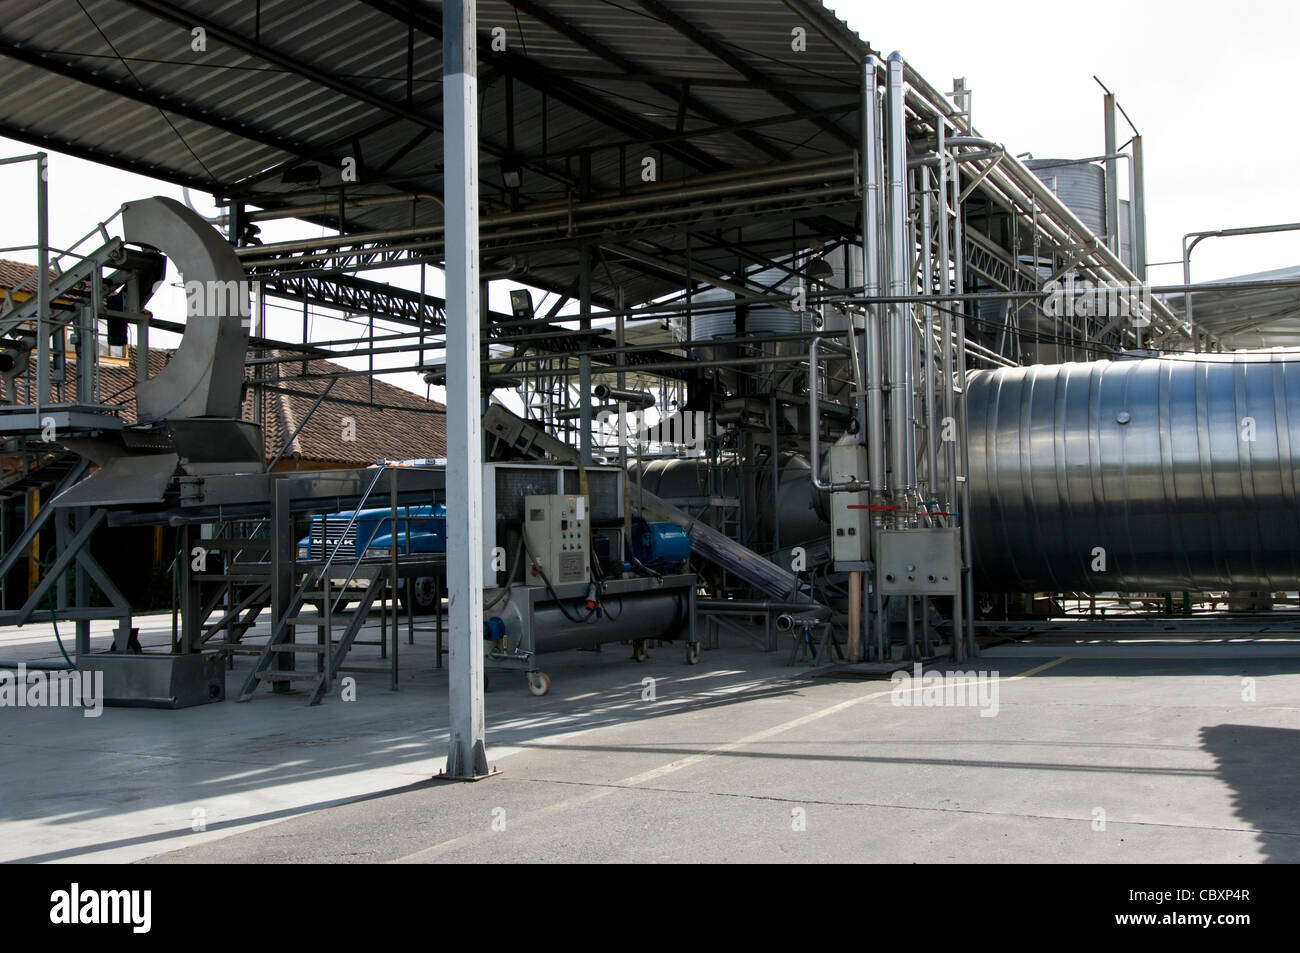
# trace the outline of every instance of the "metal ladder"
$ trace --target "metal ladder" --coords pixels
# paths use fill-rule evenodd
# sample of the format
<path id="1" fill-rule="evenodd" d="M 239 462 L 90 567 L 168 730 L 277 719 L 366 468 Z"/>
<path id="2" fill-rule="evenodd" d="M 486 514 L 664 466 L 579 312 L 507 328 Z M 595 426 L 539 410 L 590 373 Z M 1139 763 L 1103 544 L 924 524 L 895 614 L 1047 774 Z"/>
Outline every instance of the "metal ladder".
<path id="1" fill-rule="evenodd" d="M 271 604 L 271 581 L 269 555 L 271 539 L 259 536 L 269 520 L 261 519 L 250 530 L 240 531 L 250 520 L 229 520 L 219 524 L 214 538 L 200 541 L 205 548 L 225 554 L 224 564 L 218 573 L 193 573 L 192 582 L 198 584 L 209 582 L 217 584 L 213 591 L 199 603 L 194 622 L 186 621 L 187 632 L 196 629 L 193 650 L 212 646 L 232 659 L 235 654 L 260 654 L 263 647 L 243 645 L 243 638 L 256 623 L 260 613 Z M 217 611 L 223 612 L 215 621 L 209 621 Z M 218 634 L 224 637 L 212 644 Z M 188 558 L 188 553 L 182 553 L 182 558 Z"/>
<path id="2" fill-rule="evenodd" d="M 355 644 L 383 644 L 356 641 L 376 600 L 389 589 L 397 595 L 390 562 L 365 557 L 363 548 L 354 556 L 344 583 L 335 587 L 330 573 L 340 552 L 350 542 L 349 533 L 387 466 L 378 468 L 354 510 L 351 519 L 322 563 L 311 565 L 260 653 L 241 690 L 239 701 L 249 701 L 261 683 L 308 683 L 309 705 L 318 705 L 340 672 L 388 672 L 396 680 L 397 655 L 394 651 L 387 667 L 343 666 L 346 656 Z M 297 628 L 316 628 L 316 642 L 296 642 Z M 299 670 L 294 663 L 299 654 L 313 658 L 316 664 L 309 670 Z M 355 610 L 339 611 L 340 604 L 357 599 Z M 364 589 L 350 589 L 353 580 L 369 580 Z M 315 604 L 315 611 L 304 611 Z"/>

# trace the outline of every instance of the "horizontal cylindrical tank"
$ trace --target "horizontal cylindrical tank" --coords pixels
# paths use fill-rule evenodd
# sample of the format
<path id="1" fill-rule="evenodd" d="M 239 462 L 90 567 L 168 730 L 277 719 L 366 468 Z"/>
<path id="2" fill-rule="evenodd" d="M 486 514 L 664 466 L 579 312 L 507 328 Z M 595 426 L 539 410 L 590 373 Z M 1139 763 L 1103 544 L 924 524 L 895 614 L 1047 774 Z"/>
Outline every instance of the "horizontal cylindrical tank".
<path id="1" fill-rule="evenodd" d="M 626 640 L 678 638 L 689 624 L 689 595 L 685 589 L 673 589 L 631 593 L 620 596 L 606 596 L 601 599 L 604 610 L 601 618 L 593 621 L 574 621 L 555 605 L 540 605 L 534 609 L 532 622 L 535 651 L 540 654 Z M 524 625 L 522 615 L 524 599 L 512 598 L 491 612 L 484 620 L 484 638 L 497 642 L 504 636 L 512 647 L 516 646 Z M 581 610 L 570 609 L 570 615 Z"/>
<path id="2" fill-rule="evenodd" d="M 977 587 L 997 591 L 1084 591 L 1242 590 L 1294 588 L 1300 577 L 1300 504 L 1296 482 L 1300 464 L 1300 360 L 1293 355 L 1255 354 L 1189 359 L 1142 359 L 1010 368 L 973 374 L 968 388 L 971 508 L 969 513 Z"/>

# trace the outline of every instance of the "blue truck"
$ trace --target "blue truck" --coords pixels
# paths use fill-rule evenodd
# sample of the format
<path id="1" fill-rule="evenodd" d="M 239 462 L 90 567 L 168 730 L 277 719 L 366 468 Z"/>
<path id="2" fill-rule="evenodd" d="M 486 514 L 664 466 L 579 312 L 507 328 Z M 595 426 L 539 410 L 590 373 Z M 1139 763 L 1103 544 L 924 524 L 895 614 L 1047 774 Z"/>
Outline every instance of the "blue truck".
<path id="1" fill-rule="evenodd" d="M 355 511 L 313 515 L 308 535 L 297 541 L 297 560 L 323 560 L 336 552 L 329 576 L 343 584 L 357 558 L 390 556 L 395 544 L 399 555 L 446 553 L 446 511 L 443 504 L 398 506 L 395 517 L 391 507 L 371 508 Z M 412 587 L 413 608 L 418 612 L 431 612 L 435 607 L 435 582 L 433 577 L 417 577 Z M 405 593 L 399 593 L 399 598 L 405 603 Z"/>

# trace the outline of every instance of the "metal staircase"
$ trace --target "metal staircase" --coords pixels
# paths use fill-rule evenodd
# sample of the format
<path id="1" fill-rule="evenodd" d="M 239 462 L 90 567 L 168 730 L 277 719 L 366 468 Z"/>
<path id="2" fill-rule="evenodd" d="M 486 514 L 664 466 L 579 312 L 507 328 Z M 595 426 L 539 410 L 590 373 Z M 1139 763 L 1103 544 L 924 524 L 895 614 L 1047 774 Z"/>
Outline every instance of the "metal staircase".
<path id="1" fill-rule="evenodd" d="M 230 520 L 218 525 L 214 538 L 202 540 L 202 547 L 222 555 L 215 572 L 200 572 L 191 575 L 191 584 L 195 585 L 197 609 L 186 615 L 186 625 L 192 649 L 213 648 L 229 657 L 238 654 L 259 655 L 263 647 L 243 645 L 243 638 L 256 623 L 261 612 L 271 605 L 271 587 L 270 539 L 266 532 L 268 521 Z M 213 622 L 212 617 L 217 611 L 221 613 Z"/>
<path id="2" fill-rule="evenodd" d="M 287 686 L 305 682 L 310 706 L 319 704 L 339 674 L 358 672 L 390 673 L 395 687 L 397 674 L 396 625 L 393 629 L 393 651 L 388 653 L 383 639 L 364 641 L 358 639 L 375 603 L 387 592 L 395 597 L 397 588 L 392 558 L 366 557 L 364 548 L 358 550 L 352 530 L 359 515 L 387 467 L 378 467 L 346 526 L 332 542 L 327 540 L 323 548 L 329 550 L 324 559 L 297 563 L 307 570 L 254 664 L 241 689 L 239 701 L 249 701 L 261 684 Z M 343 664 L 354 645 L 378 645 L 388 659 L 387 666 L 360 666 Z M 297 633 L 300 628 L 316 629 L 315 642 L 298 642 Z M 312 664 L 299 668 L 299 656 L 306 656 Z M 346 568 L 346 576 L 340 585 L 334 582 Z M 338 558 L 350 544 L 352 555 Z M 352 609 L 344 609 L 348 602 L 356 602 Z"/>

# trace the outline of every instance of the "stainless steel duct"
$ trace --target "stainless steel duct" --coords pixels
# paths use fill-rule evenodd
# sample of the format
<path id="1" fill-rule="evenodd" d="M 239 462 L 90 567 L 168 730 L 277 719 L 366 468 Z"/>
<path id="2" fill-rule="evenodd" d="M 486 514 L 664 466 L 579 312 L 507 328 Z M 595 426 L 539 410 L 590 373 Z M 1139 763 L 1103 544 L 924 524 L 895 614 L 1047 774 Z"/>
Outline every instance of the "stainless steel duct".
<path id="1" fill-rule="evenodd" d="M 982 372 L 973 375 L 969 386 L 971 524 L 977 585 L 986 590 L 1036 591 L 1239 590 L 1294 588 L 1300 577 L 1300 502 L 1296 474 L 1300 467 L 1300 357 L 1274 354 L 1240 354 L 1197 359 L 1161 359 L 1038 366 Z"/>

